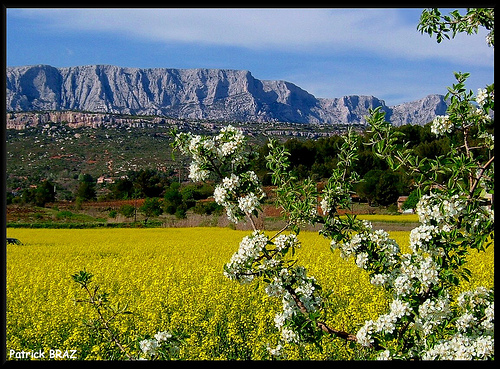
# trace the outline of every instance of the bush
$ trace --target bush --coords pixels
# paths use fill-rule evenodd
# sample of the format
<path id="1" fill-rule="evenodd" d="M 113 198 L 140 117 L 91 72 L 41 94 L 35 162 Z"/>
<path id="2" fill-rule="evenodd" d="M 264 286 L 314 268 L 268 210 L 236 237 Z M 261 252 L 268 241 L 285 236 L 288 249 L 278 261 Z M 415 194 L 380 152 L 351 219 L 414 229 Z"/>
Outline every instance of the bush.
<path id="1" fill-rule="evenodd" d="M 135 212 L 135 207 L 129 204 L 123 204 L 118 211 L 121 214 L 127 218 L 134 216 Z"/>

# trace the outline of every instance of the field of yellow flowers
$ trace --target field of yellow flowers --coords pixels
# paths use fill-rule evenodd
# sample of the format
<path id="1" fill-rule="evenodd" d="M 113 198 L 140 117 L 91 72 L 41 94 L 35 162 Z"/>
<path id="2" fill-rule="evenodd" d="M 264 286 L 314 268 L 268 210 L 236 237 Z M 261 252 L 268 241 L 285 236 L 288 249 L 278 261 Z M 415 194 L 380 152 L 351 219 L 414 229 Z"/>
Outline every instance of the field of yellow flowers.
<path id="1" fill-rule="evenodd" d="M 281 301 L 267 297 L 263 287 L 256 284 L 240 285 L 223 277 L 223 265 L 228 262 L 247 232 L 222 228 L 154 228 L 150 229 L 7 229 L 7 237 L 19 238 L 25 245 L 6 245 L 6 346 L 7 360 L 37 358 L 35 354 L 22 357 L 21 353 L 44 353 L 43 359 L 51 359 L 49 355 L 59 350 L 60 358 L 85 360 L 124 359 L 122 352 L 107 337 L 105 331 L 97 333 L 88 326 L 95 317 L 95 312 L 89 304 L 75 302 L 83 297 L 82 290 L 70 276 L 83 269 L 94 275 L 93 285 L 109 293 L 110 302 L 126 305 L 132 314 L 119 315 L 110 323 L 124 347 L 134 358 L 140 355 L 139 341 L 162 331 L 176 332 L 186 338 L 175 358 L 187 360 L 271 359 L 267 346 L 276 346 L 280 335 L 274 327 L 274 314 L 280 310 Z M 383 291 L 369 284 L 367 276 L 351 261 L 345 261 L 329 250 L 329 241 L 312 232 L 300 232 L 302 247 L 298 253 L 299 260 L 330 294 L 328 301 L 331 305 L 326 321 L 329 326 L 355 333 L 366 319 L 374 319 L 387 306 Z M 340 360 L 363 358 L 363 351 L 349 346 L 341 339 L 325 337 L 322 352 L 316 346 L 288 347 L 286 359 L 317 360 L 331 359 Z M 486 253 L 472 255 L 470 267 L 474 274 L 473 285 L 493 286 L 494 251 L 492 246 Z M 407 245 L 409 232 L 390 232 L 400 245 Z"/>

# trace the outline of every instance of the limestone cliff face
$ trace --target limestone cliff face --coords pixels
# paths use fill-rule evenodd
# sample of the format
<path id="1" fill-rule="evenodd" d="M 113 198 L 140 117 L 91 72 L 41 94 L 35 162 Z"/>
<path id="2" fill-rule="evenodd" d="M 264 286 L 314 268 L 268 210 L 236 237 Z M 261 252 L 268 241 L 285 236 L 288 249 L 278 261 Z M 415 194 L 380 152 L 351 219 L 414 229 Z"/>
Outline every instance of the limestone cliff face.
<path id="1" fill-rule="evenodd" d="M 94 113 L 70 111 L 44 111 L 34 112 L 10 112 L 6 114 L 6 129 L 12 129 L 21 130 L 32 127 L 42 126 L 50 122 L 59 123 L 65 123 L 68 127 L 72 128 L 89 127 L 93 128 L 104 127 L 154 127 L 163 124 L 179 124 L 178 120 L 161 117 L 130 117 L 106 113 Z"/>
<path id="2" fill-rule="evenodd" d="M 349 96 L 332 99 L 317 98 L 290 82 L 259 80 L 253 77 L 249 71 L 217 69 L 178 69 L 156 68 L 148 69 L 128 68 L 106 65 L 97 65 L 57 68 L 46 65 L 35 66 L 8 67 L 6 75 L 6 110 L 15 112 L 26 111 L 60 111 L 75 110 L 106 113 L 144 115 L 158 115 L 183 119 L 206 119 L 248 122 L 271 122 L 276 121 L 302 123 L 320 123 L 343 124 L 364 123 L 364 116 L 368 114 L 368 109 L 381 106 L 389 120 L 395 124 L 425 124 L 447 107 L 441 95 L 431 95 L 416 102 L 402 104 L 392 108 L 386 106 L 384 101 L 371 96 Z"/>
<path id="3" fill-rule="evenodd" d="M 443 95 L 429 95 L 422 99 L 393 106 L 390 113 L 389 120 L 394 125 L 398 126 L 408 124 L 413 124 L 416 122 L 429 122 L 433 120 L 436 115 L 445 115 L 448 106 Z"/>

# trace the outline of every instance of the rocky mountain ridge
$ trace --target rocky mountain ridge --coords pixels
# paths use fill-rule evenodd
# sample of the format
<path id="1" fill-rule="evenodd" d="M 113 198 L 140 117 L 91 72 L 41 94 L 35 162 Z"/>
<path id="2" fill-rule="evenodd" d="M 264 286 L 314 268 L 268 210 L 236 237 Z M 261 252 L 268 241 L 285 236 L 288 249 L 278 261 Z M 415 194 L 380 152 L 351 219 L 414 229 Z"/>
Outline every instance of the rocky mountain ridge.
<path id="1" fill-rule="evenodd" d="M 290 82 L 261 80 L 255 79 L 248 70 L 206 69 L 130 68 L 107 65 L 94 65 L 59 68 L 45 65 L 6 67 L 6 112 L 46 111 L 81 111 L 120 114 L 149 115 L 185 119 L 249 122 L 279 122 L 337 124 L 363 124 L 370 108 L 381 107 L 386 113 L 386 119 L 394 125 L 411 124 L 426 124 L 437 115 L 445 114 L 447 105 L 442 95 L 430 95 L 419 100 L 390 107 L 386 106 L 384 101 L 372 96 L 347 96 L 332 99 L 318 98 Z"/>

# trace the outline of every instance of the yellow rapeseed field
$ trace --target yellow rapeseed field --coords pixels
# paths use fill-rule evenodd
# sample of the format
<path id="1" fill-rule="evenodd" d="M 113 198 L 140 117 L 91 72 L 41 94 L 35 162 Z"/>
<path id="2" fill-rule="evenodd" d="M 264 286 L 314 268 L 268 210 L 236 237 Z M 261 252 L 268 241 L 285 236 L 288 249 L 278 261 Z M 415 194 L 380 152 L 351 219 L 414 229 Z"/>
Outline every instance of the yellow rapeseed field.
<path id="1" fill-rule="evenodd" d="M 138 357 L 140 353 L 138 342 L 161 331 L 181 333 L 186 337 L 177 358 L 185 360 L 271 359 L 267 346 L 277 344 L 279 335 L 274 326 L 274 314 L 280 310 L 281 302 L 266 296 L 263 285 L 241 285 L 223 277 L 223 266 L 237 249 L 240 241 L 249 232 L 220 228 L 159 228 L 151 229 L 7 229 L 7 237 L 19 238 L 25 245 L 8 245 L 6 252 L 6 346 L 7 360 L 19 359 L 21 352 L 42 352 L 44 360 L 57 350 L 79 360 L 125 359 L 114 343 L 97 335 L 83 323 L 96 317 L 89 304 L 73 302 L 84 297 L 83 291 L 70 276 L 83 269 L 95 275 L 93 285 L 99 285 L 101 290 L 108 292 L 112 303 L 127 304 L 132 314 L 119 316 L 111 323 L 121 341 L 132 356 Z M 303 245 L 298 254 L 299 260 L 330 294 L 327 323 L 333 327 L 354 333 L 366 319 L 373 319 L 386 308 L 386 300 L 382 289 L 371 286 L 365 273 L 355 266 L 352 260 L 346 261 L 329 250 L 329 242 L 316 233 L 302 231 L 299 237 Z M 286 359 L 319 360 L 329 359 L 340 360 L 363 358 L 363 351 L 348 346 L 340 339 L 324 337 L 323 352 L 314 346 L 288 347 Z M 492 246 L 486 253 L 472 255 L 473 285 L 493 286 L 494 251 Z M 407 245 L 409 232 L 390 232 L 401 245 Z"/>

